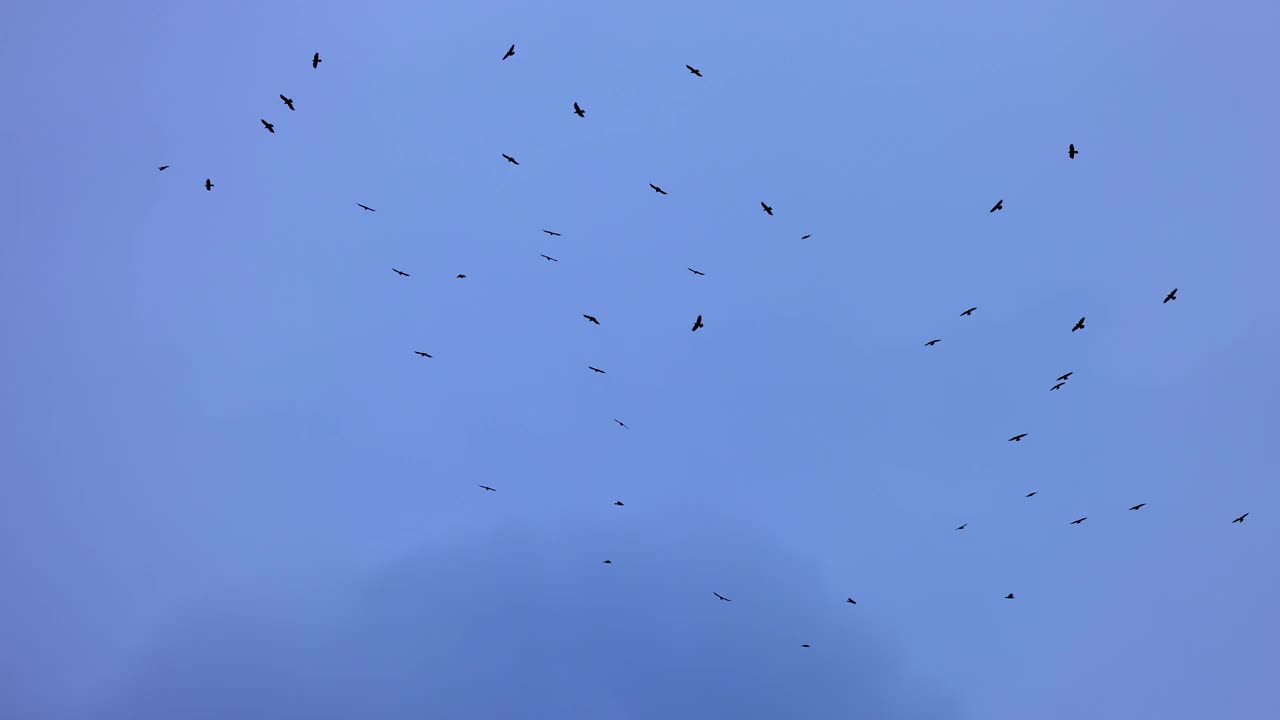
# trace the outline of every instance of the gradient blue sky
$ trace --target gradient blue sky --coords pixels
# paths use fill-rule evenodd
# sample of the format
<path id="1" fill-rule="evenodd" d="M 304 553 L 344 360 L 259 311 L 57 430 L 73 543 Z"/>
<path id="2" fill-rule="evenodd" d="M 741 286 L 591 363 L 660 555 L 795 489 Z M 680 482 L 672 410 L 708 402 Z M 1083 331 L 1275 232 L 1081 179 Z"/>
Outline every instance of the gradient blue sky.
<path id="1" fill-rule="evenodd" d="M 1058 2 L 728 3 L 8 3 L 0 12 L 3 137 L 0 398 L 0 716 L 26 719 L 864 717 L 892 718 L 1275 717 L 1280 631 L 1275 615 L 1277 365 L 1276 66 L 1280 4 L 1065 1 Z M 1061 393 L 1047 389 L 1066 370 L 1076 373 Z"/>

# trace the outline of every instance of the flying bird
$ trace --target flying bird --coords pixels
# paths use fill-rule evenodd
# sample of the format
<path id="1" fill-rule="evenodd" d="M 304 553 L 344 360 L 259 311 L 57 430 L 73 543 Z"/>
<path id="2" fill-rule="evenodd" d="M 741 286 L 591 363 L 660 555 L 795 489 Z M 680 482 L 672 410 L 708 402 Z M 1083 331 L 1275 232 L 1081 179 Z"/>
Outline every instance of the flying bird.
<path id="1" fill-rule="evenodd" d="M 612 564 L 611 560 L 605 559 L 607 560 L 602 561 L 602 564 Z"/>
<path id="2" fill-rule="evenodd" d="M 458 279 L 462 279 L 466 278 L 466 275 L 464 274 L 460 274 L 456 275 L 457 280 Z"/>
<path id="3" fill-rule="evenodd" d="M 958 531 L 966 529 L 967 525 L 967 523 L 966 523 L 954 529 Z"/>
<path id="4" fill-rule="evenodd" d="M 1246 512 L 1246 513 L 1233 520 L 1232 523 L 1243 523 L 1244 519 L 1250 514 Z"/>
<path id="5" fill-rule="evenodd" d="M 1005 599 L 1014 599 L 1014 595 L 1011 593 L 1006 596 L 1005 595 Z"/>
<path id="6" fill-rule="evenodd" d="M 559 262 L 558 261 L 557 259 L 550 256 L 544 254 L 540 254 L 540 256 L 549 261 L 555 262 Z"/>
<path id="7" fill-rule="evenodd" d="M 942 340 L 940 339 L 935 339 L 925 343 L 926 348 L 927 347 L 932 346 L 940 342 Z"/>
<path id="8" fill-rule="evenodd" d="M 1144 507 L 1146 503 L 1140 503 L 1136 505 L 1129 508 L 1130 511 L 1139 510 L 1143 507 Z"/>
<path id="9" fill-rule="evenodd" d="M 625 504 L 620 501 L 615 501 L 614 505 L 617 506 L 625 506 L 623 505 Z"/>
<path id="10" fill-rule="evenodd" d="M 1003 199 L 1000 199 L 990 210 L 989 212 L 994 212 L 999 210 L 1003 210 Z"/>
<path id="11" fill-rule="evenodd" d="M 1058 390 L 1065 385 L 1065 382 L 1058 382 L 1050 388 L 1052 392 Z"/>
<path id="12" fill-rule="evenodd" d="M 399 275 L 405 277 L 410 277 L 410 274 L 408 273 L 395 268 L 392 268 L 394 272 L 395 272 Z"/>
<path id="13" fill-rule="evenodd" d="M 705 273 L 694 269 L 692 268 L 687 268 L 690 272 L 698 276 L 705 276 Z"/>
<path id="14" fill-rule="evenodd" d="M 696 332 L 696 330 L 704 326 L 701 315 L 698 315 L 692 327 L 691 331 Z"/>
<path id="15" fill-rule="evenodd" d="M 718 593 L 713 591 L 713 595 L 714 595 L 722 601 L 731 602 L 732 602 L 730 599 L 723 596 Z"/>
<path id="16" fill-rule="evenodd" d="M 318 67 L 319 64 L 324 61 L 320 57 L 317 51 L 313 56 L 312 61 L 313 69 Z"/>
<path id="17" fill-rule="evenodd" d="M 847 598 L 846 602 L 849 604 L 856 604 L 856 601 L 851 598 Z"/>
<path id="18" fill-rule="evenodd" d="M 419 351 L 413 351 L 418 355 L 427 358 L 432 358 L 433 356 L 425 352 Z"/>
<path id="19" fill-rule="evenodd" d="M 1068 155 L 1069 159 L 1073 159 L 1078 153 L 1073 144 L 1069 144 Z"/>
<path id="20" fill-rule="evenodd" d="M 269 132 L 273 134 L 275 133 L 274 129 L 274 125 L 268 122 L 264 119 L 260 119 L 262 124 Z"/>
<path id="21" fill-rule="evenodd" d="M 808 644 L 802 644 L 801 647 L 804 648 L 809 648 L 812 647 Z"/>
<path id="22" fill-rule="evenodd" d="M 287 107 L 292 111 L 295 110 L 292 99 L 280 94 L 279 96 Z"/>
<path id="23" fill-rule="evenodd" d="M 959 315 L 963 316 L 971 316 L 973 312 L 978 308 L 976 306 L 968 309 L 964 311 Z"/>
<path id="24" fill-rule="evenodd" d="M 1085 317 L 1081 317 L 1077 322 L 1072 328 L 1072 332 L 1082 329 L 1084 329 L 1085 325 Z"/>
<path id="25" fill-rule="evenodd" d="M 593 324 L 600 325 L 600 324 L 597 318 L 591 315 L 583 314 L 583 317 Z"/>
<path id="26" fill-rule="evenodd" d="M 626 424 L 621 421 L 614 418 L 613 421 L 625 429 L 629 429 L 629 428 Z"/>
<path id="27" fill-rule="evenodd" d="M 1086 517 L 1082 517 L 1080 518 L 1072 521 L 1068 524 L 1077 524 L 1077 525 L 1082 523 L 1088 518 Z"/>
<path id="28" fill-rule="evenodd" d="M 561 233 L 556 232 L 544 229 L 542 231 L 547 234 L 551 236 L 561 236 Z"/>
<path id="29" fill-rule="evenodd" d="M 804 240 L 809 238 L 813 235 L 809 234 L 805 234 L 807 235 L 804 235 L 799 239 Z"/>
<path id="30" fill-rule="evenodd" d="M 171 166 L 167 165 L 161 165 L 163 166 L 159 166 L 158 171 L 163 171 Z"/>
<path id="31" fill-rule="evenodd" d="M 1065 381 L 1073 374 L 1073 370 L 1057 378 L 1057 381 Z"/>
<path id="32" fill-rule="evenodd" d="M 204 183 L 205 188 L 207 191 L 211 191 L 214 186 L 210 179 L 207 178 L 205 184 Z"/>
<path id="33" fill-rule="evenodd" d="M 588 366 L 588 368 L 596 373 L 603 374 L 607 374 L 603 370 L 592 366 Z"/>
<path id="34" fill-rule="evenodd" d="M 762 201 L 761 203 L 760 203 L 763 209 L 768 215 L 772 216 L 773 214 L 772 208 Z"/>
<path id="35" fill-rule="evenodd" d="M 493 488 L 485 485 L 477 485 L 487 491 L 491 491 L 495 492 L 497 491 Z"/>
<path id="36" fill-rule="evenodd" d="M 358 206 L 366 211 L 372 212 L 376 212 L 376 210 L 368 206 L 358 203 L 357 204 Z"/>
<path id="37" fill-rule="evenodd" d="M 1021 433 L 1012 437 L 1007 441 L 1014 442 L 1019 442 L 1029 434 L 1027 433 Z"/>
<path id="38" fill-rule="evenodd" d="M 519 165 L 519 162 L 512 157 L 504 153 L 501 155 L 510 163 L 515 165 Z"/>
<path id="39" fill-rule="evenodd" d="M 1034 496 L 1039 492 L 1037 491 L 1033 491 L 1029 493 L 1025 496 L 1025 497 L 1029 498 Z"/>
<path id="40" fill-rule="evenodd" d="M 668 193 L 659 187 L 651 183 L 648 185 L 656 192 L 663 195 L 667 195 Z"/>
<path id="41" fill-rule="evenodd" d="M 1172 300 L 1176 300 L 1177 287 L 1173 289 L 1173 290 L 1169 292 L 1167 296 L 1164 298 L 1163 303 L 1166 303 Z"/>
<path id="42" fill-rule="evenodd" d="M 501 60 L 505 60 L 515 54 L 515 46 L 513 43 L 503 56 Z"/>
<path id="43" fill-rule="evenodd" d="M 690 72 L 692 74 L 699 77 L 702 77 L 701 71 L 697 69 L 687 64 L 686 63 L 686 67 Z"/>
<path id="44" fill-rule="evenodd" d="M 574 109 L 574 113 L 580 117 L 580 118 L 585 117 L 585 113 L 583 109 L 581 109 L 578 103 L 575 101 L 573 105 Z"/>

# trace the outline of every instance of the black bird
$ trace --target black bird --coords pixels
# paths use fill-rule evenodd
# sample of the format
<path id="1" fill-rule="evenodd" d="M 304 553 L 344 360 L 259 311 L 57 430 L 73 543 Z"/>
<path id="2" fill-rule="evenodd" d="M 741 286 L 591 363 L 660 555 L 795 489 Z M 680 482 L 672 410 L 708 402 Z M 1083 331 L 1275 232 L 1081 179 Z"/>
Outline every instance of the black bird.
<path id="1" fill-rule="evenodd" d="M 714 595 L 722 601 L 731 602 L 732 602 L 730 599 L 723 596 L 713 591 L 713 595 Z"/>
<path id="2" fill-rule="evenodd" d="M 287 107 L 292 111 L 295 110 L 292 99 L 280 94 L 279 96 Z"/>
<path id="3" fill-rule="evenodd" d="M 460 274 L 456 275 L 457 280 L 458 279 L 462 279 L 466 278 L 466 275 L 464 274 Z"/>
<path id="4" fill-rule="evenodd" d="M 803 240 L 807 239 L 811 237 L 811 234 L 805 234 L 807 235 L 803 235 L 800 239 Z"/>
<path id="5" fill-rule="evenodd" d="M 808 644 L 802 644 L 801 647 L 804 648 L 809 648 L 812 647 Z"/>
<path id="6" fill-rule="evenodd" d="M 605 559 L 607 560 L 602 561 L 602 564 L 612 564 L 611 560 Z"/>
<path id="7" fill-rule="evenodd" d="M 585 117 L 585 112 L 582 110 L 577 102 L 574 102 L 574 113 L 580 117 Z"/>
<path id="8" fill-rule="evenodd" d="M 558 261 L 557 259 L 550 256 L 543 254 L 539 255 L 549 261 L 555 262 L 559 262 Z"/>
<path id="9" fill-rule="evenodd" d="M 357 202 L 358 207 L 370 212 L 376 212 L 376 210 L 368 206 L 358 203 Z"/>
<path id="10" fill-rule="evenodd" d="M 1005 599 L 1014 599 L 1014 595 L 1011 593 L 1006 596 L 1005 595 Z"/>
<path id="11" fill-rule="evenodd" d="M 1084 329 L 1085 325 L 1085 317 L 1081 317 L 1077 322 L 1072 329 L 1072 333 L 1080 329 Z"/>
<path id="12" fill-rule="evenodd" d="M 206 181 L 205 185 L 204 185 L 207 191 L 211 191 L 214 186 L 210 179 L 207 178 Z"/>
<path id="13" fill-rule="evenodd" d="M 264 119 L 260 120 L 263 125 L 269 132 L 273 134 L 275 133 L 273 124 L 269 123 Z"/>
<path id="14" fill-rule="evenodd" d="M 617 506 L 625 506 L 623 505 L 625 504 L 620 501 L 615 501 L 614 505 Z"/>
<path id="15" fill-rule="evenodd" d="M 856 601 L 851 598 L 847 598 L 846 602 L 849 604 L 856 604 Z"/>
<path id="16" fill-rule="evenodd" d="M 1065 382 L 1059 382 L 1057 383 L 1051 387 L 1051 391 L 1054 391 L 1058 390 L 1065 385 Z"/>
<path id="17" fill-rule="evenodd" d="M 967 523 L 966 523 L 954 529 L 957 530 L 962 530 L 966 529 L 967 525 Z"/>
<path id="18" fill-rule="evenodd" d="M 158 171 L 163 171 L 171 166 L 167 165 L 161 165 L 163 166 L 159 166 Z"/>
<path id="19" fill-rule="evenodd" d="M 1080 524 L 1084 522 L 1087 518 L 1088 517 L 1082 517 L 1080 518 L 1070 522 L 1069 524 Z"/>
<path id="20" fill-rule="evenodd" d="M 496 492 L 497 491 L 493 488 L 485 485 L 477 485 L 487 491 L 492 491 Z"/>
<path id="21" fill-rule="evenodd" d="M 1068 155 L 1069 159 L 1073 159 L 1078 153 L 1073 144 L 1069 144 Z"/>
<path id="22" fill-rule="evenodd" d="M 517 161 L 512 157 L 503 153 L 502 156 L 510 163 L 515 165 L 519 165 L 518 161 Z"/>
<path id="23" fill-rule="evenodd" d="M 989 212 L 994 212 L 1003 209 L 1003 199 L 1000 199 L 991 209 Z"/>
<path id="24" fill-rule="evenodd" d="M 698 315 L 692 327 L 691 331 L 696 332 L 696 330 L 704 326 L 701 315 Z"/>
<path id="25" fill-rule="evenodd" d="M 547 234 L 551 236 L 561 236 L 561 233 L 556 232 L 544 229 L 542 231 Z"/>
<path id="26" fill-rule="evenodd" d="M 1025 497 L 1029 498 L 1034 496 L 1039 492 L 1037 491 L 1033 491 L 1029 493 L 1025 496 Z"/>
<path id="27" fill-rule="evenodd" d="M 1026 437 L 1028 433 L 1021 433 L 1012 437 L 1007 441 L 1016 442 L 1021 442 L 1022 438 Z"/>
<path id="28" fill-rule="evenodd" d="M 592 323 L 597 325 L 601 325 L 600 324 L 597 318 L 591 315 L 583 314 L 583 317 Z"/>
<path id="29" fill-rule="evenodd" d="M 1065 381 L 1073 374 L 1073 370 L 1057 378 L 1057 381 Z"/>
<path id="30" fill-rule="evenodd" d="M 940 339 L 935 339 L 925 343 L 926 348 L 927 347 L 932 346 L 940 342 L 942 340 Z"/>
<path id="31" fill-rule="evenodd" d="M 772 208 L 762 201 L 761 203 L 760 203 L 763 209 L 768 215 L 772 216 L 773 214 Z"/>
<path id="32" fill-rule="evenodd" d="M 702 77 L 701 71 L 691 66 L 686 64 L 686 68 L 693 74 L 699 77 Z"/>
<path id="33" fill-rule="evenodd" d="M 408 273 L 395 268 L 392 268 L 394 272 L 396 272 L 398 275 L 406 277 L 410 277 L 410 274 Z"/>
<path id="34" fill-rule="evenodd" d="M 692 268 L 687 268 L 690 272 L 696 275 L 701 276 L 705 276 L 705 273 L 694 269 Z"/>
<path id="35" fill-rule="evenodd" d="M 590 370 L 600 374 L 607 374 L 602 370 L 598 368 L 592 366 L 588 366 Z"/>
<path id="36" fill-rule="evenodd" d="M 1243 523 L 1244 519 L 1250 514 L 1246 512 L 1246 513 L 1233 520 L 1232 523 Z"/>
<path id="37" fill-rule="evenodd" d="M 1164 298 L 1163 303 L 1167 303 L 1171 300 L 1176 300 L 1177 287 L 1173 289 L 1173 290 L 1169 292 L 1167 296 Z"/>
<path id="38" fill-rule="evenodd" d="M 323 62 L 317 51 L 313 56 L 312 61 L 313 69 L 318 67 L 321 62 Z"/>
<path id="39" fill-rule="evenodd" d="M 1136 505 L 1129 508 L 1130 511 L 1139 510 L 1143 507 L 1144 507 L 1146 503 L 1140 503 Z"/>
<path id="40" fill-rule="evenodd" d="M 614 422 L 616 423 L 625 429 L 629 429 L 629 428 L 626 424 L 619 420 L 618 421 L 615 417 Z"/>
<path id="41" fill-rule="evenodd" d="M 977 308 L 976 306 L 972 307 L 961 313 L 961 316 L 970 316 Z"/>
<path id="42" fill-rule="evenodd" d="M 432 358 L 433 356 L 425 352 L 419 351 L 413 351 L 418 355 L 427 358 Z"/>
<path id="43" fill-rule="evenodd" d="M 513 43 L 501 59 L 505 60 L 515 54 L 515 46 Z"/>
<path id="44" fill-rule="evenodd" d="M 668 193 L 659 187 L 651 183 L 648 185 L 656 192 L 663 195 L 667 195 Z"/>

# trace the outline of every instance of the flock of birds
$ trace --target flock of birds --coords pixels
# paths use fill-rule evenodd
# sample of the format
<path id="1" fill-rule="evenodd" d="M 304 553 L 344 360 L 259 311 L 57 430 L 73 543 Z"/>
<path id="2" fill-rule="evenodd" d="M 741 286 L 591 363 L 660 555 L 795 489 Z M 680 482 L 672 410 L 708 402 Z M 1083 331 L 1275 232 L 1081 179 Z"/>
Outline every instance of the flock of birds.
<path id="1" fill-rule="evenodd" d="M 1057 378 L 1049 391 L 1061 390 L 1074 373 L 1067 372 Z M 293 99 L 281 93 L 278 97 L 291 112 L 296 110 Z M 692 324 L 691 331 L 695 332 L 704 327 L 703 318 L 699 313 Z M 1085 317 L 1080 317 L 1071 328 L 1072 333 L 1085 329 Z M 573 113 L 580 118 L 585 118 L 585 111 L 576 100 L 573 104 Z M 1162 299 L 1164 304 L 1177 299 L 1178 288 L 1174 288 Z M 268 133 L 275 134 L 275 125 L 264 118 L 259 120 Z M 1068 144 L 1067 157 L 1073 161 L 1079 153 L 1074 144 Z M 516 47 L 513 43 L 500 59 L 504 61 L 516 55 Z M 317 69 L 323 61 L 317 51 L 311 58 L 312 69 Z M 990 208 L 989 213 L 1005 210 L 1002 197 Z M 691 75 L 701 78 L 703 72 L 687 63 L 685 67 Z M 505 153 L 500 153 L 507 163 L 516 166 L 520 165 L 517 159 Z M 759 205 L 767 215 L 774 216 L 773 208 L 762 200 Z M 1020 442 L 1029 435 L 1025 432 L 1009 437 L 1008 442 Z M 649 187 L 659 195 L 668 195 L 667 191 L 655 184 L 649 182 Z M 591 324 L 600 325 L 599 319 L 585 312 L 582 316 Z M 1250 513 L 1246 512 L 1232 520 L 1232 524 L 1243 523 Z M 959 314 L 963 317 L 972 316 L 978 307 L 970 307 Z M 933 347 L 942 341 L 941 337 L 924 342 L 925 347 Z M 216 187 L 211 178 L 206 178 L 204 185 L 207 192 Z M 723 602 L 733 602 L 730 598 L 713 591 L 714 597 Z M 361 203 L 355 204 L 366 212 L 377 212 L 374 208 Z M 412 277 L 409 273 L 397 268 L 391 268 L 400 277 Z M 1129 511 L 1139 511 L 1148 503 L 1142 502 L 1130 507 Z M 1070 521 L 1069 525 L 1080 525 L 1087 520 L 1087 516 Z M 548 262 L 560 262 L 557 258 L 544 254 L 539 255 Z M 432 354 L 422 351 L 413 351 L 417 355 L 424 358 L 433 358 Z M 560 237 L 561 233 L 545 229 L 541 230 L 551 237 Z M 705 272 L 689 267 L 689 272 L 696 276 L 704 276 Z M 606 374 L 605 370 L 592 366 L 587 366 L 593 373 Z M 487 492 L 497 492 L 496 488 L 485 485 L 478 486 Z M 613 417 L 614 422 L 624 429 L 630 429 L 625 423 Z M 966 530 L 968 523 L 964 523 L 954 529 L 958 531 Z M 849 604 L 858 604 L 851 596 L 844 601 Z M 1036 490 L 1026 494 L 1026 499 L 1037 495 Z M 1016 598 L 1012 592 L 1003 597 L 1010 600 Z M 168 169 L 171 165 L 160 165 L 159 172 Z M 623 501 L 614 501 L 614 506 L 624 507 Z M 613 561 L 606 559 L 601 564 L 611 565 Z M 456 279 L 464 279 L 466 274 L 457 274 Z M 810 238 L 812 234 L 804 234 L 802 240 Z M 801 648 L 810 648 L 810 644 L 802 644 Z"/>

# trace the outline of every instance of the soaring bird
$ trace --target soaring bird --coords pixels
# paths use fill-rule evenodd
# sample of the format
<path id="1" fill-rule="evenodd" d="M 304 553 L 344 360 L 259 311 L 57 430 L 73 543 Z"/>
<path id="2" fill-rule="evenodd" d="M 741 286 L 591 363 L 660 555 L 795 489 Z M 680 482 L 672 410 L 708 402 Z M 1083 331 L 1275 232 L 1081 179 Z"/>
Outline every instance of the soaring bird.
<path id="1" fill-rule="evenodd" d="M 1057 381 L 1067 381 L 1074 371 L 1070 371 L 1057 378 Z"/>
<path id="2" fill-rule="evenodd" d="M 1007 441 L 1014 442 L 1019 442 L 1029 434 L 1027 433 L 1021 433 L 1012 437 Z"/>
<path id="3" fill-rule="evenodd" d="M 555 258 L 544 254 L 540 254 L 540 256 L 549 261 L 555 262 L 559 261 Z"/>
<path id="4" fill-rule="evenodd" d="M 495 492 L 497 491 L 493 488 L 485 485 L 477 485 L 487 491 L 491 491 Z"/>
<path id="5" fill-rule="evenodd" d="M 204 185 L 207 191 L 211 191 L 214 185 L 208 177 Z"/>
<path id="6" fill-rule="evenodd" d="M 592 323 L 598 325 L 600 324 L 597 318 L 591 315 L 583 314 L 583 317 Z"/>
<path id="7" fill-rule="evenodd" d="M 809 238 L 813 235 L 809 234 L 805 234 L 807 235 L 804 235 L 799 239 L 804 240 Z"/>
<path id="8" fill-rule="evenodd" d="M 466 278 L 466 275 L 464 274 L 458 274 L 457 276 L 456 274 L 456 279 L 462 279 Z"/>
<path id="9" fill-rule="evenodd" d="M 506 52 L 501 59 L 505 60 L 515 54 L 515 46 L 513 43 Z"/>
<path id="10" fill-rule="evenodd" d="M 376 212 L 376 210 L 368 206 L 364 205 L 360 203 L 357 203 L 358 206 L 366 211 L 372 212 Z"/>
<path id="11" fill-rule="evenodd" d="M 940 342 L 942 340 L 940 339 L 933 339 L 933 340 L 926 342 L 925 345 L 927 347 L 932 346 Z"/>
<path id="12" fill-rule="evenodd" d="M 978 308 L 976 306 L 968 309 L 964 311 L 959 315 L 963 316 L 971 316 L 973 312 Z"/>
<path id="13" fill-rule="evenodd" d="M 515 165 L 519 165 L 519 162 L 512 157 L 504 153 L 501 155 L 510 163 Z"/>
<path id="14" fill-rule="evenodd" d="M 1006 596 L 1005 595 L 1005 599 L 1014 599 L 1014 595 L 1011 593 Z"/>
<path id="15" fill-rule="evenodd" d="M 954 529 L 958 531 L 966 529 L 967 525 L 967 523 L 966 523 Z"/>
<path id="16" fill-rule="evenodd" d="M 607 373 L 603 370 L 592 366 L 588 366 L 588 368 L 596 373 L 602 374 L 606 374 Z"/>
<path id="17" fill-rule="evenodd" d="M 713 591 L 713 595 L 714 595 L 722 601 L 731 602 L 732 602 L 730 599 L 723 596 L 718 593 Z"/>
<path id="18" fill-rule="evenodd" d="M 1072 521 L 1068 524 L 1080 524 L 1084 522 L 1087 518 L 1088 517 L 1082 517 L 1080 518 Z"/>
<path id="19" fill-rule="evenodd" d="M 313 69 L 318 67 L 319 64 L 324 61 L 320 57 L 317 51 L 313 56 L 312 61 Z"/>
<path id="20" fill-rule="evenodd" d="M 989 212 L 994 212 L 1003 209 L 1003 199 L 999 199 L 997 203 L 991 208 Z"/>
<path id="21" fill-rule="evenodd" d="M 760 203 L 763 209 L 768 215 L 772 216 L 773 212 L 771 207 L 762 201 L 761 203 Z"/>
<path id="22" fill-rule="evenodd" d="M 705 273 L 694 269 L 692 268 L 687 268 L 689 271 L 695 275 L 700 276 L 705 276 Z"/>
<path id="23" fill-rule="evenodd" d="M 395 272 L 399 275 L 405 277 L 410 277 L 410 274 L 408 273 L 395 268 L 392 268 L 394 272 Z"/>
<path id="24" fill-rule="evenodd" d="M 273 124 L 270 123 L 264 119 L 260 119 L 262 124 L 269 132 L 273 134 L 275 133 Z"/>
<path id="25" fill-rule="evenodd" d="M 1084 329 L 1085 325 L 1085 317 L 1081 317 L 1077 322 L 1072 328 L 1072 332 L 1082 329 Z"/>
<path id="26" fill-rule="evenodd" d="M 607 560 L 602 561 L 602 564 L 612 564 L 611 560 L 605 559 Z"/>
<path id="27" fill-rule="evenodd" d="M 1073 159 L 1078 153 L 1073 144 L 1069 144 L 1068 155 L 1069 159 Z"/>
<path id="28" fill-rule="evenodd" d="M 1140 503 L 1136 505 L 1129 508 L 1130 511 L 1139 510 L 1143 507 L 1144 507 L 1146 503 Z"/>
<path id="29" fill-rule="evenodd" d="M 846 602 L 849 604 L 856 604 L 856 602 L 855 600 L 851 598 L 847 598 Z"/>
<path id="30" fill-rule="evenodd" d="M 167 165 L 161 165 L 163 166 L 159 166 L 158 171 L 163 171 L 171 166 Z"/>
<path id="31" fill-rule="evenodd" d="M 561 233 L 556 232 L 544 229 L 542 231 L 547 234 L 551 236 L 561 236 Z"/>
<path id="32" fill-rule="evenodd" d="M 659 187 L 651 183 L 648 185 L 656 192 L 663 195 L 667 195 L 668 193 Z"/>
<path id="33" fill-rule="evenodd" d="M 1065 382 L 1058 382 L 1050 388 L 1052 392 L 1058 390 L 1065 385 Z"/>
<path id="34" fill-rule="evenodd" d="M 581 109 L 578 103 L 575 101 L 573 105 L 574 109 L 574 113 L 580 117 L 585 117 L 585 113 L 583 109 Z"/>
<path id="35" fill-rule="evenodd" d="M 697 69 L 687 64 L 686 63 L 686 67 L 690 72 L 690 73 L 695 75 L 699 77 L 702 77 L 701 71 Z"/>
<path id="36" fill-rule="evenodd" d="M 287 107 L 292 111 L 295 110 L 292 99 L 280 94 L 279 96 Z"/>
<path id="37" fill-rule="evenodd" d="M 801 647 L 804 648 L 809 648 L 812 647 L 808 644 L 802 644 Z"/>
<path id="38" fill-rule="evenodd" d="M 1173 290 L 1169 292 L 1167 296 L 1164 298 L 1163 303 L 1166 303 L 1172 300 L 1176 300 L 1177 287 L 1173 289 Z"/>
<path id="39" fill-rule="evenodd" d="M 1025 497 L 1029 498 L 1034 496 L 1039 492 L 1037 491 L 1033 491 L 1029 493 L 1025 496 Z"/>
<path id="40" fill-rule="evenodd" d="M 704 326 L 701 315 L 698 315 L 690 331 L 696 332 L 696 330 Z"/>
<path id="41" fill-rule="evenodd" d="M 427 358 L 432 358 L 433 356 L 425 352 L 419 351 L 413 351 L 418 355 Z"/>
<path id="42" fill-rule="evenodd" d="M 625 429 L 629 429 L 629 428 L 626 424 L 619 420 L 615 418 L 614 417 L 613 421 Z"/>
<path id="43" fill-rule="evenodd" d="M 1246 513 L 1233 520 L 1232 523 L 1243 523 L 1244 519 L 1250 514 L 1246 512 Z"/>
<path id="44" fill-rule="evenodd" d="M 625 506 L 623 505 L 625 504 L 620 501 L 615 501 L 614 505 L 617 506 Z"/>

